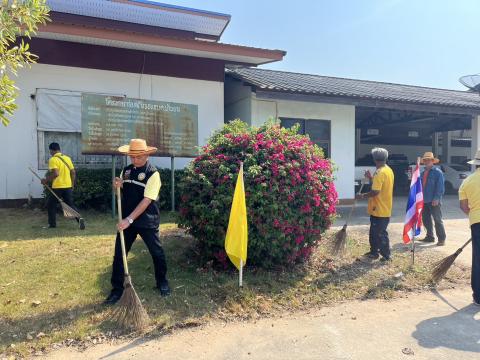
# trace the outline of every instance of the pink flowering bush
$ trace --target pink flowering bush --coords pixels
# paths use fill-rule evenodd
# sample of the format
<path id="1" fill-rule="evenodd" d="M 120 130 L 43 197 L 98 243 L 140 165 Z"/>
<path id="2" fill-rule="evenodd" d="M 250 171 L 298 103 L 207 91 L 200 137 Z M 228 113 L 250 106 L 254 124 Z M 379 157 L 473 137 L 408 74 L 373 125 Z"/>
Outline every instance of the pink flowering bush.
<path id="1" fill-rule="evenodd" d="M 188 230 L 199 241 L 200 253 L 204 261 L 214 260 L 227 268 L 228 262 L 224 249 L 224 242 L 235 185 L 241 160 L 244 162 L 244 178 L 248 219 L 248 264 L 265 267 L 293 264 L 308 258 L 324 232 L 330 225 L 335 212 L 337 196 L 333 181 L 331 162 L 323 157 L 323 151 L 311 142 L 307 136 L 297 135 L 297 129 L 286 129 L 270 122 L 259 128 L 253 128 L 237 120 L 226 125 L 212 136 L 207 145 L 202 148 L 201 155 L 192 161 L 186 170 L 185 177 L 181 184 L 180 225 Z"/>

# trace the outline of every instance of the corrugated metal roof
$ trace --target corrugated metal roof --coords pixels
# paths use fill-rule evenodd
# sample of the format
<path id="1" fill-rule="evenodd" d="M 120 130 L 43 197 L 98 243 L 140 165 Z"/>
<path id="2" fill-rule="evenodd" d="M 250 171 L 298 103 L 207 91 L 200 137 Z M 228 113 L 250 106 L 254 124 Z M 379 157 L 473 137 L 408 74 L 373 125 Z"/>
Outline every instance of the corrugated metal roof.
<path id="1" fill-rule="evenodd" d="M 335 97 L 361 98 L 409 103 L 428 104 L 457 107 L 480 109 L 480 98 L 479 94 L 466 91 L 462 91 L 380 82 L 343 78 L 263 69 L 253 68 L 236 68 L 227 70 L 228 74 L 260 89 L 267 90 L 301 94 L 323 95 Z"/>
<path id="2" fill-rule="evenodd" d="M 223 14 L 157 3 L 150 1 L 125 1 L 103 0 L 47 0 L 48 5 L 52 11 L 119 21 L 187 31 L 219 37 L 227 26 L 230 20 L 230 15 Z"/>

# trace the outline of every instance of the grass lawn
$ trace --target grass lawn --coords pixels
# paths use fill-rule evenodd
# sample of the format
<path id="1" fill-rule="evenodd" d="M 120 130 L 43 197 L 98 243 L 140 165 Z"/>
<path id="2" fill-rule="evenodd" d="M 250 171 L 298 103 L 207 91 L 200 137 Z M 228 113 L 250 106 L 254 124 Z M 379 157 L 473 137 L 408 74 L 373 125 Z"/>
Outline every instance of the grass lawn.
<path id="1" fill-rule="evenodd" d="M 410 267 L 410 253 L 401 248 L 394 250 L 394 259 L 389 265 L 359 261 L 358 257 L 367 250 L 367 236 L 365 232 L 349 232 L 349 254 L 341 260 L 328 257 L 325 246 L 320 246 L 309 262 L 291 269 L 274 271 L 246 268 L 243 289 L 237 287 L 237 274 L 232 272 L 219 272 L 211 268 L 201 268 L 196 261 L 194 240 L 178 229 L 170 214 L 162 214 L 161 236 L 167 258 L 172 295 L 162 299 L 153 288 L 155 284 L 150 255 L 141 241 L 136 242 L 129 257 L 132 281 L 154 323 L 149 334 L 154 335 L 179 327 L 201 324 L 213 318 L 228 320 L 256 318 L 331 304 L 351 299 L 389 298 L 410 292 L 430 289 L 429 270 L 436 259 L 429 251 L 418 252 L 416 266 Z M 0 347 L 0 353 L 23 356 L 65 345 L 89 346 L 116 336 L 118 329 L 109 321 L 108 309 L 100 304 L 111 289 L 109 283 L 114 243 L 115 223 L 109 214 L 86 213 L 87 229 L 81 232 L 72 221 L 60 218 L 57 229 L 41 229 L 46 223 L 46 212 L 23 209 L 0 209 Z M 442 282 L 442 288 L 468 283 L 470 273 L 462 266 L 454 266 L 447 279 Z"/>

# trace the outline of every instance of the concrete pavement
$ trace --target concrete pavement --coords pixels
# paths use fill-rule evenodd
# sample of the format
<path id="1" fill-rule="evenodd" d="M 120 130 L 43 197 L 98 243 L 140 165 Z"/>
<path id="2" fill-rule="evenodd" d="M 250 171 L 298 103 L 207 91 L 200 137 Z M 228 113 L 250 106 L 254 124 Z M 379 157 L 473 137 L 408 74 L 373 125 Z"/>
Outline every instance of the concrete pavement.
<path id="1" fill-rule="evenodd" d="M 469 289 L 456 289 L 440 294 L 428 292 L 390 301 L 374 300 L 350 302 L 336 306 L 276 319 L 265 319 L 252 323 L 213 323 L 201 328 L 183 330 L 162 338 L 146 341 L 140 340 L 118 345 L 100 345 L 81 353 L 68 348 L 50 354 L 47 359 L 136 359 L 141 360 L 160 359 L 165 360 L 184 359 L 207 360 L 248 359 L 258 360 L 275 359 L 323 359 L 340 360 L 409 359 L 468 360 L 480 358 L 480 308 L 470 303 Z"/>

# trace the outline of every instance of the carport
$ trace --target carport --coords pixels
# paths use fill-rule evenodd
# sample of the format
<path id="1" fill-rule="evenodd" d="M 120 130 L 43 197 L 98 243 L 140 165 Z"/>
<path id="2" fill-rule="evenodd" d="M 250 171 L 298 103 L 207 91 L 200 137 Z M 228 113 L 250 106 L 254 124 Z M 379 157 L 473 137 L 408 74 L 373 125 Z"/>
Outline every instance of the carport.
<path id="1" fill-rule="evenodd" d="M 365 164 L 368 160 L 368 155 L 372 147 L 379 146 L 386 148 L 390 152 L 397 185 L 403 188 L 408 185 L 407 170 L 409 164 L 414 163 L 417 157 L 428 151 L 432 151 L 440 158 L 443 163 L 465 164 L 472 156 L 477 148 L 478 140 L 478 117 L 480 97 L 476 93 L 439 89 L 427 88 L 396 84 L 375 83 L 371 88 L 378 92 L 379 100 L 361 100 L 355 109 L 356 145 L 356 164 Z M 476 129 L 477 137 L 472 138 L 472 129 Z"/>
<path id="2" fill-rule="evenodd" d="M 480 143 L 480 96 L 474 92 L 442 89 L 306 74 L 243 67 L 239 66 L 227 69 L 225 84 L 225 121 L 239 118 L 257 127 L 270 118 L 279 119 L 284 126 L 288 127 L 296 123 L 300 124 L 300 133 L 309 135 L 312 140 L 325 149 L 326 156 L 331 158 L 337 166 L 336 185 L 340 199 L 346 203 L 353 202 L 355 178 L 355 162 L 369 153 L 372 147 L 381 146 L 388 149 L 392 158 L 405 159 L 398 165 L 405 168 L 426 151 L 433 151 L 445 163 L 461 163 L 471 158 Z M 318 131 L 318 122 L 326 124 L 326 131 Z"/>

